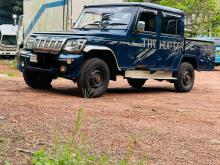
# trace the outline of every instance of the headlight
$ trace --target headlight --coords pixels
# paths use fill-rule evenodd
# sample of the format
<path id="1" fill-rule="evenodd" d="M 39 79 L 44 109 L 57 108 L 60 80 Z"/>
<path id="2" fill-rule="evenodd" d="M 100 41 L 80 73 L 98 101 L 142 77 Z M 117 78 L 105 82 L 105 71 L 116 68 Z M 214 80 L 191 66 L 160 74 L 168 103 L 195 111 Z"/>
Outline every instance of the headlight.
<path id="1" fill-rule="evenodd" d="M 77 40 L 71 40 L 67 41 L 63 49 L 65 51 L 75 53 L 80 53 L 83 49 L 87 41 L 88 40 L 83 39 L 79 39 Z"/>
<path id="2" fill-rule="evenodd" d="M 36 39 L 35 38 L 30 36 L 26 41 L 25 46 L 26 49 L 32 49 L 34 45 Z"/>

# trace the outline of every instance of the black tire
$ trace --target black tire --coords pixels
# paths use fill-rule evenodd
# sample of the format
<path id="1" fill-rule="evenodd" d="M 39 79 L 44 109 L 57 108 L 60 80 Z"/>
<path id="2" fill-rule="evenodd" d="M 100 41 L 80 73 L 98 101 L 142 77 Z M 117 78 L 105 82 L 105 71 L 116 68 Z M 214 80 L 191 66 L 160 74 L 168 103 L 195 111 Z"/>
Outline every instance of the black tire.
<path id="1" fill-rule="evenodd" d="M 79 89 L 81 93 L 85 98 L 98 97 L 102 96 L 106 91 L 108 87 L 110 79 L 110 72 L 108 66 L 103 60 L 96 58 L 92 58 L 87 60 L 82 64 L 82 65 L 80 69 L 80 75 L 77 80 L 77 84 Z"/>
<path id="2" fill-rule="evenodd" d="M 48 89 L 52 88 L 51 83 L 53 79 L 52 76 L 47 75 L 43 75 L 39 73 L 33 73 L 28 71 L 24 71 L 23 73 L 23 77 L 27 85 L 31 87 L 31 88 L 38 89 Z"/>
<path id="3" fill-rule="evenodd" d="M 140 89 L 140 87 L 141 89 L 143 85 L 144 85 L 146 81 L 145 79 L 136 79 L 128 78 L 127 80 L 129 85 L 134 88 Z"/>
<path id="4" fill-rule="evenodd" d="M 191 64 L 187 62 L 182 62 L 184 63 L 181 63 L 180 67 L 176 74 L 176 76 L 177 80 L 174 83 L 175 88 L 177 92 L 183 92 L 181 93 L 190 92 L 192 90 L 194 83 L 195 79 L 195 75 L 194 68 Z"/>

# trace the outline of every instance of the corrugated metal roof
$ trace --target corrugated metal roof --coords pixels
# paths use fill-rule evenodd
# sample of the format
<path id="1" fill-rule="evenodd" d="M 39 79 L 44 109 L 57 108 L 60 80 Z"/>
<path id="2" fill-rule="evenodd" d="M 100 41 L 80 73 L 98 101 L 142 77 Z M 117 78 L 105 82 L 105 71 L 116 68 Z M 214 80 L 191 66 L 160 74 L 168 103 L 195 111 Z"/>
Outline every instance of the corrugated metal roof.
<path id="1" fill-rule="evenodd" d="M 179 14 L 183 14 L 185 13 L 181 10 L 173 8 L 160 5 L 152 3 L 146 3 L 130 2 L 126 2 L 122 3 L 118 3 L 108 4 L 104 4 L 90 5 L 85 7 L 96 7 L 111 6 L 142 6 L 154 9 L 158 9 L 164 11 L 175 13 Z"/>

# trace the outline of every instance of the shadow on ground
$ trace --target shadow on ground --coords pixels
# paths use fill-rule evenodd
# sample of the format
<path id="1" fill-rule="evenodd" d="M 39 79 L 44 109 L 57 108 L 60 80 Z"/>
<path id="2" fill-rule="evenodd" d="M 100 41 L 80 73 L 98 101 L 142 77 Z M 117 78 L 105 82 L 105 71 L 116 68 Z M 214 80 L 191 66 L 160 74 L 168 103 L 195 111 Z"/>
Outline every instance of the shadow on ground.
<path id="1" fill-rule="evenodd" d="M 105 96 L 117 94 L 117 95 L 132 94 L 149 94 L 149 95 L 154 93 L 169 92 L 175 92 L 174 88 L 162 87 L 145 87 L 141 89 L 125 88 L 109 88 L 105 94 Z M 58 88 L 53 88 L 49 90 L 46 90 L 49 92 L 60 95 L 71 96 L 82 97 L 78 88 L 65 88 L 60 87 Z M 44 90 L 39 90 L 42 91 L 46 91 Z"/>

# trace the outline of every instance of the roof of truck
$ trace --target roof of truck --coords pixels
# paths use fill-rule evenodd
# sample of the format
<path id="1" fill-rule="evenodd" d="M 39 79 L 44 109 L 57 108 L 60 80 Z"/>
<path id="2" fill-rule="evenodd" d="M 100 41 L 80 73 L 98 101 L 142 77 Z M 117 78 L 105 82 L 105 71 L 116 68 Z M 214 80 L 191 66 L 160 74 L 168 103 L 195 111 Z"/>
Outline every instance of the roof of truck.
<path id="1" fill-rule="evenodd" d="M 154 9 L 158 9 L 164 11 L 175 13 L 180 14 L 186 14 L 183 11 L 178 9 L 169 7 L 156 4 L 152 3 L 148 3 L 132 2 L 123 2 L 125 3 L 120 3 L 104 4 L 99 4 L 84 6 L 87 7 L 98 7 L 113 6 L 141 6 L 150 8 Z"/>
<path id="2" fill-rule="evenodd" d="M 8 24 L 4 24 L 6 25 L 0 25 L 0 30 L 3 35 L 17 35 L 17 26 L 15 26 Z"/>

